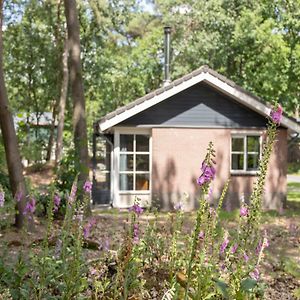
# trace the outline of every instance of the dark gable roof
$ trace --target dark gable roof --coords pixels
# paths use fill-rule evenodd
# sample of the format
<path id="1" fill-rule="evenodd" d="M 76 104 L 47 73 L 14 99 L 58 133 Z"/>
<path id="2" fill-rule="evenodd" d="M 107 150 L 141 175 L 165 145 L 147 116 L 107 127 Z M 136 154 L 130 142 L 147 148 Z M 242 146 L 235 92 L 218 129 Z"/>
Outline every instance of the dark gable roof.
<path id="1" fill-rule="evenodd" d="M 227 85 L 231 87 L 236 91 L 248 96 L 253 100 L 266 109 L 270 109 L 271 105 L 269 103 L 265 104 L 261 99 L 238 85 L 224 76 L 209 68 L 209 67 L 205 65 L 180 78 L 173 81 L 167 85 L 157 89 L 136 100 L 109 113 L 94 124 L 96 129 L 97 130 L 101 131 L 101 125 L 132 109 L 137 107 L 146 102 L 171 90 L 181 86 L 185 83 L 189 82 L 194 78 L 204 73 L 209 74 Z M 295 119 L 291 118 L 284 114 L 285 123 L 283 119 L 282 125 L 283 125 L 293 131 L 300 132 L 300 126 Z M 250 104 L 249 107 L 265 116 L 265 112 L 261 111 Z M 103 130 L 105 130 L 113 126 L 109 126 Z M 121 122 L 117 121 L 115 125 Z M 207 81 L 203 79 L 199 81 Z M 218 89 L 222 92 L 222 88 Z"/>

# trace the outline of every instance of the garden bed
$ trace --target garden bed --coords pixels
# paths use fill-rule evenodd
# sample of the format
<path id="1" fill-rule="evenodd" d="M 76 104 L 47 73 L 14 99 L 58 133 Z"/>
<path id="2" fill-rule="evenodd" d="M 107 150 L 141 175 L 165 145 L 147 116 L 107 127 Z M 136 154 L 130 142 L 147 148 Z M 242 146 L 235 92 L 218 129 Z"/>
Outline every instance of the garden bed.
<path id="1" fill-rule="evenodd" d="M 267 230 L 270 242 L 270 246 L 265 253 L 264 263 L 262 265 L 262 278 L 267 284 L 265 295 L 266 299 L 274 300 L 279 299 L 297 299 L 293 296 L 296 289 L 300 287 L 300 233 L 299 228 L 300 220 L 300 216 L 291 214 L 289 210 L 283 216 L 276 213 L 265 213 L 263 217 L 264 223 L 261 230 Z M 101 271 L 100 262 L 102 257 L 105 261 L 109 258 L 111 265 L 124 236 L 124 229 L 128 223 L 128 214 L 112 210 L 113 211 L 99 211 L 95 214 L 96 224 L 91 232 L 89 239 L 99 245 L 98 249 L 94 250 L 84 249 L 86 260 L 91 262 L 92 269 L 96 266 L 97 271 Z M 25 252 L 33 248 L 38 251 L 39 245 L 38 241 L 42 239 L 44 232 L 43 220 L 36 219 L 35 230 L 25 240 L 23 234 L 25 233 L 18 232 L 12 228 L 7 229 L 1 233 L 1 245 L 7 244 L 9 248 L 10 258 L 17 258 L 20 251 Z M 145 267 L 143 276 L 148 277 L 147 283 L 151 289 L 149 291 L 150 299 L 160 299 L 164 290 L 163 281 L 167 278 L 168 274 L 163 267 L 163 256 L 157 260 L 156 268 L 149 269 Z M 149 222 L 155 220 L 160 229 L 161 234 L 168 238 L 171 228 L 171 214 L 161 213 L 155 215 L 145 213 L 140 218 L 141 235 Z M 232 231 L 236 226 L 235 219 L 238 213 L 224 213 L 222 216 L 222 225 Z M 183 230 L 187 233 L 191 230 L 195 214 L 193 213 L 185 213 Z M 56 221 L 54 228 L 58 229 L 61 225 L 62 221 Z M 161 266 L 158 265 L 161 260 Z"/>

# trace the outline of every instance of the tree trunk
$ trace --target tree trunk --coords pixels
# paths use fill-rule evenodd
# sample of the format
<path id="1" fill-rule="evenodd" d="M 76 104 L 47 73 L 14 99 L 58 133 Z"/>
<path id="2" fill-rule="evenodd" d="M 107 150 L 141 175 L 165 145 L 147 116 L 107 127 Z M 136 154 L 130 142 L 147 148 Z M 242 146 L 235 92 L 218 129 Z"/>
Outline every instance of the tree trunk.
<path id="1" fill-rule="evenodd" d="M 9 108 L 7 93 L 5 84 L 3 66 L 3 44 L 2 35 L 3 13 L 3 0 L 0 0 L 0 124 L 3 137 L 7 163 L 10 183 L 12 193 L 14 197 L 19 200 L 17 203 L 16 224 L 17 228 L 21 228 L 24 223 L 24 213 L 25 201 L 27 193 L 23 174 L 23 170 L 19 151 L 17 138 L 14 126 L 13 118 Z"/>
<path id="2" fill-rule="evenodd" d="M 82 74 L 80 51 L 80 41 L 79 34 L 80 32 L 78 16 L 75 0 L 64 0 L 67 25 L 69 47 L 70 51 L 70 75 L 71 91 L 73 102 L 73 125 L 74 135 L 75 157 L 79 163 L 78 170 L 79 168 L 79 176 L 78 178 L 81 183 L 86 180 L 88 173 L 88 158 L 87 135 L 84 92 Z"/>
<path id="3" fill-rule="evenodd" d="M 58 118 L 57 135 L 57 139 L 55 157 L 55 161 L 56 165 L 58 164 L 61 159 L 62 155 L 63 147 L 63 139 L 64 119 L 66 102 L 67 98 L 68 84 L 69 79 L 68 66 L 68 55 L 69 51 L 68 42 L 68 37 L 66 32 L 66 36 L 64 44 L 64 48 L 62 58 L 62 69 L 63 69 L 61 90 L 59 102 L 59 113 Z"/>

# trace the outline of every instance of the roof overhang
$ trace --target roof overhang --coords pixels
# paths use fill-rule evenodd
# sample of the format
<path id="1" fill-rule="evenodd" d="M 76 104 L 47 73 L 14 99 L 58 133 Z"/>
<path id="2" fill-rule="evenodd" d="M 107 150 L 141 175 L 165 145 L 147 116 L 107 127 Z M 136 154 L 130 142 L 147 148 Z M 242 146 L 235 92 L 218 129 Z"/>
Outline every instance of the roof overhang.
<path id="1" fill-rule="evenodd" d="M 100 120 L 97 125 L 99 131 L 103 132 L 129 118 L 163 101 L 197 84 L 201 82 L 204 82 L 228 96 L 244 106 L 258 113 L 263 116 L 267 117 L 270 113 L 271 106 L 263 103 L 256 97 L 223 76 L 205 66 L 173 82 L 166 86 L 148 94 L 127 105 L 116 110 Z M 282 116 L 281 125 L 291 130 L 291 131 L 300 133 L 300 124 L 286 116 Z"/>

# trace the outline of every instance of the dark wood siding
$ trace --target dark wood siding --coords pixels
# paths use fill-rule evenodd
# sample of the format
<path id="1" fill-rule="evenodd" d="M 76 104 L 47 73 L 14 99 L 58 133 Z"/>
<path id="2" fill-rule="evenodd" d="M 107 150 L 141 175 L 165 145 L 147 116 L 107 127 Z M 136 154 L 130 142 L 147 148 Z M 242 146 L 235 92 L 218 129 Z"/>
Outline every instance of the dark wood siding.
<path id="1" fill-rule="evenodd" d="M 204 83 L 200 83 L 144 111 L 122 122 L 118 125 L 125 126 L 157 125 L 164 126 L 205 126 L 233 128 L 256 127 L 265 127 L 266 123 L 266 119 L 260 115 L 243 106 Z"/>

